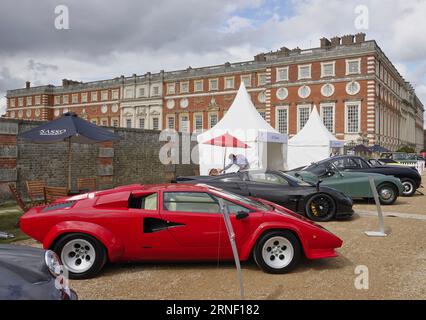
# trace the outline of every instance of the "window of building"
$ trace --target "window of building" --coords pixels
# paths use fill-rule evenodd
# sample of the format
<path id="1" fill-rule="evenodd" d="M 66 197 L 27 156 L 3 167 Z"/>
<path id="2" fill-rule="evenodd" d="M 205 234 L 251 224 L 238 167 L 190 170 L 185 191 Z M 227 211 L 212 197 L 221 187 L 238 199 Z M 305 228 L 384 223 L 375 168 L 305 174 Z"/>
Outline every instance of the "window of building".
<path id="1" fill-rule="evenodd" d="M 27 106 L 31 106 L 32 104 L 32 97 L 27 97 L 26 100 L 26 104 Z"/>
<path id="2" fill-rule="evenodd" d="M 98 100 L 98 96 L 97 92 L 91 92 L 91 101 L 94 102 Z"/>
<path id="3" fill-rule="evenodd" d="M 86 93 L 82 93 L 81 96 L 81 102 L 83 103 L 87 103 L 88 101 L 88 94 Z"/>
<path id="4" fill-rule="evenodd" d="M 112 122 L 113 127 L 118 127 L 118 120 L 117 119 L 113 119 Z"/>
<path id="5" fill-rule="evenodd" d="M 277 68 L 276 71 L 276 81 L 288 81 L 288 67 L 284 67 L 280 68 Z"/>
<path id="6" fill-rule="evenodd" d="M 158 96 L 159 94 L 159 87 L 157 86 L 153 86 L 153 96 Z"/>
<path id="7" fill-rule="evenodd" d="M 173 116 L 169 116 L 167 119 L 167 128 L 170 129 L 174 129 L 175 127 L 175 117 Z"/>
<path id="8" fill-rule="evenodd" d="M 283 100 L 287 98 L 288 96 L 288 89 L 284 87 L 279 87 L 281 88 L 278 88 L 276 92 L 276 96 L 279 100 Z"/>
<path id="9" fill-rule="evenodd" d="M 101 96 L 102 101 L 104 101 L 108 100 L 108 91 L 106 90 L 104 91 L 102 91 Z"/>
<path id="10" fill-rule="evenodd" d="M 63 104 L 68 104 L 69 102 L 69 96 L 67 95 L 63 95 L 62 102 L 63 100 Z"/>
<path id="11" fill-rule="evenodd" d="M 203 115 L 201 114 L 195 114 L 194 117 L 194 128 L 196 132 L 199 132 L 203 130 Z"/>
<path id="12" fill-rule="evenodd" d="M 356 81 L 350 81 L 346 86 L 346 92 L 351 95 L 353 95 L 357 94 L 360 90 L 360 84 Z"/>
<path id="13" fill-rule="evenodd" d="M 321 88 L 321 92 L 323 96 L 328 97 L 332 96 L 334 93 L 335 89 L 333 84 L 329 83 L 324 85 Z"/>
<path id="14" fill-rule="evenodd" d="M 334 129 L 335 125 L 334 124 L 334 117 L 335 119 L 334 113 L 335 106 L 331 103 L 329 104 L 321 104 L 320 107 L 320 116 L 325 126 L 330 132 L 334 133 Z"/>
<path id="15" fill-rule="evenodd" d="M 159 118 L 157 117 L 153 117 L 152 120 L 152 129 L 155 130 L 159 130 Z"/>
<path id="16" fill-rule="evenodd" d="M 145 89 L 146 88 L 142 87 L 138 89 L 138 97 L 144 97 L 145 95 Z"/>
<path id="17" fill-rule="evenodd" d="M 297 131 L 299 131 L 303 128 L 307 121 L 308 121 L 311 109 L 311 106 L 309 105 L 301 105 L 297 107 Z"/>
<path id="18" fill-rule="evenodd" d="M 298 79 L 310 79 L 311 77 L 311 64 L 307 64 L 309 65 L 299 65 L 298 68 Z"/>
<path id="19" fill-rule="evenodd" d="M 281 133 L 286 134 L 288 133 L 288 107 L 286 106 L 277 106 L 276 109 L 276 124 L 275 126 L 277 130 Z"/>
<path id="20" fill-rule="evenodd" d="M 218 117 L 217 113 L 210 113 L 209 116 L 209 128 L 210 128 L 214 127 L 217 123 L 218 121 Z"/>
<path id="21" fill-rule="evenodd" d="M 139 128 L 141 129 L 145 129 L 145 118 L 140 118 L 139 121 Z"/>
<path id="22" fill-rule="evenodd" d="M 209 79 L 209 89 L 210 91 L 217 90 L 218 90 L 218 79 Z"/>
<path id="23" fill-rule="evenodd" d="M 197 92 L 203 91 L 203 80 L 195 80 L 194 83 L 194 91 Z"/>
<path id="24" fill-rule="evenodd" d="M 180 82 L 180 93 L 188 93 L 189 91 L 189 82 L 187 81 L 183 82 Z"/>
<path id="25" fill-rule="evenodd" d="M 189 132 L 189 120 L 188 116 L 184 115 L 180 117 L 180 131 L 183 132 Z"/>
<path id="26" fill-rule="evenodd" d="M 92 118 L 91 123 L 97 125 L 97 119 L 93 119 Z"/>
<path id="27" fill-rule="evenodd" d="M 358 102 L 347 102 L 345 106 L 345 132 L 348 133 L 359 133 L 360 129 L 360 103 Z"/>
<path id="28" fill-rule="evenodd" d="M 55 96 L 54 101 L 55 105 L 57 105 L 61 104 L 61 96 Z"/>
<path id="29" fill-rule="evenodd" d="M 131 128 L 132 126 L 132 120 L 130 119 L 126 119 L 126 128 Z"/>
<path id="30" fill-rule="evenodd" d="M 102 119 L 102 126 L 108 126 L 108 120 L 104 119 L 103 121 Z"/>
<path id="31" fill-rule="evenodd" d="M 167 86 L 167 94 L 175 94 L 175 83 L 168 83 Z"/>
<path id="32" fill-rule="evenodd" d="M 258 101 L 261 103 L 265 103 L 266 101 L 266 96 L 265 91 L 263 91 L 259 93 L 257 97 Z"/>
<path id="33" fill-rule="evenodd" d="M 78 103 L 78 95 L 77 94 L 73 94 L 72 97 L 72 103 L 74 104 Z"/>
<path id="34" fill-rule="evenodd" d="M 247 87 L 251 87 L 251 75 L 242 75 L 241 78 L 241 82 L 243 82 L 246 88 Z"/>
<path id="35" fill-rule="evenodd" d="M 15 107 L 15 98 L 11 98 L 9 101 L 10 108 L 11 107 Z"/>
<path id="36" fill-rule="evenodd" d="M 225 78 L 225 89 L 233 89 L 234 87 L 234 77 L 229 77 Z"/>
<path id="37" fill-rule="evenodd" d="M 307 98 L 311 94 L 311 90 L 309 86 L 304 85 L 302 86 L 298 89 L 298 93 L 299 97 L 303 98 L 303 99 Z"/>
<path id="38" fill-rule="evenodd" d="M 361 58 L 357 59 L 346 60 L 346 75 L 355 74 L 359 74 L 360 72 L 360 68 Z"/>
<path id="39" fill-rule="evenodd" d="M 23 106 L 23 98 L 21 97 L 22 98 L 18 98 L 18 106 L 21 107 Z"/>
<path id="40" fill-rule="evenodd" d="M 267 82 L 267 75 L 264 73 L 260 74 L 258 74 L 258 86 L 262 86 L 266 84 Z"/>
<path id="41" fill-rule="evenodd" d="M 175 212 L 196 212 L 201 213 L 220 214 L 219 202 L 207 193 L 203 192 L 163 192 L 163 206 L 164 210 Z"/>
<path id="42" fill-rule="evenodd" d="M 41 97 L 39 96 L 35 96 L 35 105 L 40 105 L 41 103 Z"/>
<path id="43" fill-rule="evenodd" d="M 321 77 L 326 77 L 335 76 L 335 63 L 334 61 L 332 62 L 322 62 L 321 65 Z"/>
<path id="44" fill-rule="evenodd" d="M 113 90 L 112 93 L 112 99 L 115 100 L 119 99 L 119 90 Z"/>

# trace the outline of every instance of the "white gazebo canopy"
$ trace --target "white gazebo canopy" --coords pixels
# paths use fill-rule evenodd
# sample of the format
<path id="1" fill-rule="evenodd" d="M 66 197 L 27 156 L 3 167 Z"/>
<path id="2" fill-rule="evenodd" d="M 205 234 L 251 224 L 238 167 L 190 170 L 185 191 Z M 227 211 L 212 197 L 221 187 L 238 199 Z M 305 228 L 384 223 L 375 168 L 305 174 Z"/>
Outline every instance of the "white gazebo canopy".
<path id="1" fill-rule="evenodd" d="M 344 141 L 337 139 L 325 126 L 319 115 L 316 107 L 314 106 L 309 118 L 304 127 L 293 137 L 288 141 L 288 166 L 290 170 L 299 167 L 308 165 L 313 162 L 319 161 L 329 157 L 334 148 L 342 148 L 344 145 Z"/>
<path id="2" fill-rule="evenodd" d="M 286 169 L 287 136 L 280 133 L 264 120 L 253 104 L 243 82 L 242 82 L 235 98 L 231 106 L 222 118 L 214 127 L 198 136 L 200 174 L 205 175 L 213 168 L 222 169 L 224 156 L 232 153 L 245 155 L 249 162 L 250 168 L 257 169 L 263 168 Z M 227 148 L 209 145 L 202 143 L 226 133 L 228 133 L 250 146 L 246 149 L 238 148 Z M 232 167 L 230 171 L 237 169 Z"/>

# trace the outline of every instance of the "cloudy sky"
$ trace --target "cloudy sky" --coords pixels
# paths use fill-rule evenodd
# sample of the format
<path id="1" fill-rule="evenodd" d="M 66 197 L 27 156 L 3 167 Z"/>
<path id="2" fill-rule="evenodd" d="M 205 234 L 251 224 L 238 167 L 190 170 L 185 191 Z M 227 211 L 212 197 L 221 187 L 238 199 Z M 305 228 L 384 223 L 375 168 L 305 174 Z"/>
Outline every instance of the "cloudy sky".
<path id="1" fill-rule="evenodd" d="M 102 79 L 124 75 L 138 74 L 206 65 L 249 60 L 257 53 L 277 49 L 283 46 L 304 48 L 317 47 L 322 36 L 329 37 L 362 31 L 367 33 L 367 39 L 375 39 L 403 76 L 413 84 L 421 100 L 426 104 L 426 18 L 426 0 L 232 0 L 116 0 L 45 0 L 41 1 L 25 0 L 0 0 L 0 115 L 5 111 L 5 90 L 24 86 L 27 79 L 34 85 L 49 84 L 59 85 L 62 78 L 84 81 Z M 59 30 L 55 28 L 56 9 L 58 5 L 66 5 L 69 11 L 69 30 Z M 359 9 L 368 11 L 368 29 L 359 29 Z"/>

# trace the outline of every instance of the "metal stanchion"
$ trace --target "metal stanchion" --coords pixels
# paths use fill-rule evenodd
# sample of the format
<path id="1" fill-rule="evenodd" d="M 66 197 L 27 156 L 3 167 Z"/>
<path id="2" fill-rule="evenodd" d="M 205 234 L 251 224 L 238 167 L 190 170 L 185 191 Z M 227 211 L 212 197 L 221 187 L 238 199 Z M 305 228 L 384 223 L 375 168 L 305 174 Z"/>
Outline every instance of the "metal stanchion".
<path id="1" fill-rule="evenodd" d="M 235 235 L 230 218 L 229 209 L 228 207 L 220 197 L 219 200 L 219 204 L 224 217 L 225 224 L 230 241 L 231 245 L 237 270 L 238 277 L 240 289 L 241 299 L 244 299 L 244 291 L 243 280 L 240 262 L 235 240 Z"/>
<path id="2" fill-rule="evenodd" d="M 384 237 L 388 235 L 385 233 L 384 222 L 383 214 L 381 208 L 379 198 L 376 187 L 374 182 L 374 178 L 372 176 L 368 176 L 369 181 L 370 185 L 376 205 L 378 214 L 379 222 L 379 231 L 365 231 L 366 236 L 377 237 Z"/>

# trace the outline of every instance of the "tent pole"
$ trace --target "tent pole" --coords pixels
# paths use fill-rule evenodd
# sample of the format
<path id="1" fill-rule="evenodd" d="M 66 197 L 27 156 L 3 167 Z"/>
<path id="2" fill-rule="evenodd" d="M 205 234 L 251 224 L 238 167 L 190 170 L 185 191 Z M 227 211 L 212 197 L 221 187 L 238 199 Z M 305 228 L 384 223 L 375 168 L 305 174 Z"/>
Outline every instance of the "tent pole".
<path id="1" fill-rule="evenodd" d="M 68 140 L 68 191 L 72 190 L 71 189 L 71 163 L 72 159 L 71 146 L 71 137 L 69 137 Z"/>
<path id="2" fill-rule="evenodd" d="M 225 146 L 224 154 L 223 169 L 224 171 L 226 164 L 226 155 L 227 147 Z"/>

